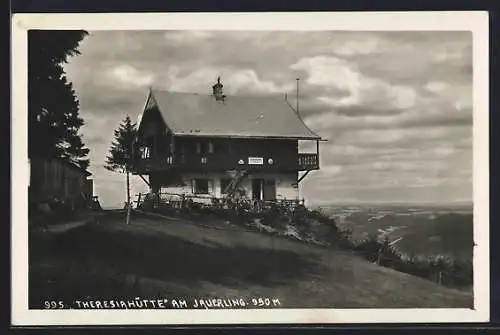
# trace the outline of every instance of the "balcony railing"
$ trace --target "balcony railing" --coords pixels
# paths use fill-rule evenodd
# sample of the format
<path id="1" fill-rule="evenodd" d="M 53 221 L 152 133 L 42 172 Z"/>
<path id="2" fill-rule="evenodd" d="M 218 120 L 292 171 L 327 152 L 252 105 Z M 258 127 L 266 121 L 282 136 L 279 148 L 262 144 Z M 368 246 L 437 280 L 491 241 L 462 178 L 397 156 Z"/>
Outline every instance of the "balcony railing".
<path id="1" fill-rule="evenodd" d="M 137 159 L 134 165 L 134 172 L 140 174 L 145 174 L 157 171 L 161 171 L 172 168 L 181 168 L 185 167 L 205 169 L 235 169 L 245 167 L 245 169 L 255 169 L 278 170 L 287 169 L 292 170 L 297 169 L 300 171 L 319 169 L 319 162 L 317 153 L 303 153 L 298 155 L 298 159 L 295 164 L 293 160 L 288 159 L 284 162 L 276 160 L 271 164 L 266 158 L 262 164 L 247 165 L 245 160 L 243 160 L 244 164 L 239 163 L 242 161 L 234 158 L 224 159 L 209 157 L 199 157 L 169 156 L 156 157 L 145 159 Z"/>
<path id="2" fill-rule="evenodd" d="M 302 153 L 304 154 L 299 154 L 298 161 L 299 166 L 299 170 L 314 170 L 319 169 L 318 158 L 318 154 L 308 153 Z"/>
<path id="3" fill-rule="evenodd" d="M 134 164 L 134 172 L 139 173 L 145 173 L 157 171 L 161 171 L 167 169 L 175 167 L 191 166 L 192 167 L 207 167 L 209 166 L 207 157 L 193 157 L 187 158 L 183 155 L 179 155 L 171 156 L 165 155 L 167 156 L 163 156 L 151 158 L 137 158 Z M 214 165 L 212 161 L 210 166 Z"/>
<path id="4" fill-rule="evenodd" d="M 145 173 L 164 169 L 172 166 L 174 162 L 172 156 L 163 156 L 165 157 L 151 158 L 146 158 L 148 159 L 140 158 L 136 159 L 133 170 L 136 172 Z"/>

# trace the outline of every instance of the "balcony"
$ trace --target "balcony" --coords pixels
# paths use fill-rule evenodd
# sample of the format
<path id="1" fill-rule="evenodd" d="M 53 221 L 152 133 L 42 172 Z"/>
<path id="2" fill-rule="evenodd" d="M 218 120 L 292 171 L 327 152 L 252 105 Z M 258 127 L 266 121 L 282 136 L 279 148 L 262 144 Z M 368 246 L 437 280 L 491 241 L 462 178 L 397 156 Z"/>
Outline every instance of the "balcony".
<path id="1" fill-rule="evenodd" d="M 173 156 L 163 156 L 151 158 L 138 158 L 134 164 L 133 172 L 136 174 L 148 174 L 152 172 L 158 172 L 167 170 L 180 168 L 180 169 L 188 167 L 189 168 L 208 169 L 226 167 L 227 163 L 217 159 L 212 158 L 208 159 L 207 156 L 197 156 L 191 155 L 189 156 L 179 155 Z"/>
<path id="2" fill-rule="evenodd" d="M 292 171 L 297 170 L 302 171 L 319 169 L 318 153 L 306 153 L 298 154 L 298 159 L 291 155 L 279 153 L 272 156 L 271 160 L 268 155 L 264 157 L 257 163 L 253 162 L 249 163 L 249 154 L 244 155 L 232 156 L 227 155 L 209 156 L 190 155 L 182 156 L 178 155 L 174 156 L 166 156 L 154 157 L 146 159 L 137 159 L 134 165 L 133 173 L 138 174 L 146 174 L 174 169 L 182 169 L 219 170 L 243 169 L 258 170 L 281 171 L 285 170 Z"/>
<path id="3" fill-rule="evenodd" d="M 299 169 L 300 171 L 309 170 L 315 170 L 319 169 L 319 165 L 318 154 L 314 153 L 301 153 L 303 154 L 299 154 L 298 161 Z"/>
<path id="4" fill-rule="evenodd" d="M 139 174 L 146 174 L 151 172 L 164 170 L 169 168 L 173 166 L 173 160 L 171 156 L 163 157 L 144 159 L 137 159 L 134 165 L 133 172 Z"/>

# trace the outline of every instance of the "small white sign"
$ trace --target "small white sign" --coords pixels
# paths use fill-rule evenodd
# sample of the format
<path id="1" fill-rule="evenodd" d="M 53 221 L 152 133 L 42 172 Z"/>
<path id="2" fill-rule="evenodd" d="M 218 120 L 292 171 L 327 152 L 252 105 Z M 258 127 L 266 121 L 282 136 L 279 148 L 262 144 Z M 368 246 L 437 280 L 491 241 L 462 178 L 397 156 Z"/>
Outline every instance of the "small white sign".
<path id="1" fill-rule="evenodd" d="M 251 165 L 263 165 L 264 161 L 262 157 L 248 157 L 248 164 Z"/>

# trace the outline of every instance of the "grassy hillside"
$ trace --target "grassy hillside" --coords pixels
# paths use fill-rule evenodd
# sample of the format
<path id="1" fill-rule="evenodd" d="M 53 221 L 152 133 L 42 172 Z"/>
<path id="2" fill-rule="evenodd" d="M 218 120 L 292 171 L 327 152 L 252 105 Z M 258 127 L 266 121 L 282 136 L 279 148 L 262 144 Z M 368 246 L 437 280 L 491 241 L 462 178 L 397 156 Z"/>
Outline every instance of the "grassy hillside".
<path id="1" fill-rule="evenodd" d="M 44 299 L 52 298 L 70 300 L 88 297 L 100 298 L 133 297 L 203 297 L 236 298 L 266 297 L 279 299 L 281 308 L 338 308 L 471 307 L 473 299 L 469 293 L 448 289 L 426 280 L 375 265 L 356 256 L 349 252 L 318 247 L 278 237 L 245 231 L 241 228 L 227 225 L 214 219 L 210 222 L 216 229 L 198 226 L 195 222 L 189 224 L 185 218 L 159 219 L 139 215 L 134 216 L 131 226 L 125 225 L 123 217 L 115 215 L 104 216 L 96 223 L 89 224 L 59 233 L 32 233 L 30 237 L 30 292 L 30 307 L 39 306 Z"/>

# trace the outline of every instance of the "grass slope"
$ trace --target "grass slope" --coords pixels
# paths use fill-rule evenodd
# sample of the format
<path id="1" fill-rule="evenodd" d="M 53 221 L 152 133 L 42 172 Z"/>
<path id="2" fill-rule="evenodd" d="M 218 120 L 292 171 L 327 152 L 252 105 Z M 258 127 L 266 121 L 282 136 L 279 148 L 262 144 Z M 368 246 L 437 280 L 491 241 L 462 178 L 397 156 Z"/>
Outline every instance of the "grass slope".
<path id="1" fill-rule="evenodd" d="M 123 218 L 115 215 L 104 216 L 98 222 L 79 227 L 60 233 L 39 233 L 30 235 L 30 306 L 36 309 L 44 299 L 65 299 L 133 297 L 139 296 L 143 298 L 161 297 L 196 298 L 210 297 L 227 298 L 247 298 L 260 297 L 279 298 L 282 308 L 442 308 L 471 308 L 473 299 L 469 293 L 444 288 L 432 282 L 371 264 L 348 252 L 322 248 L 278 237 L 273 237 L 236 228 L 232 230 L 211 229 L 187 223 L 183 220 L 168 220 L 135 215 L 131 225 L 125 225 Z"/>

